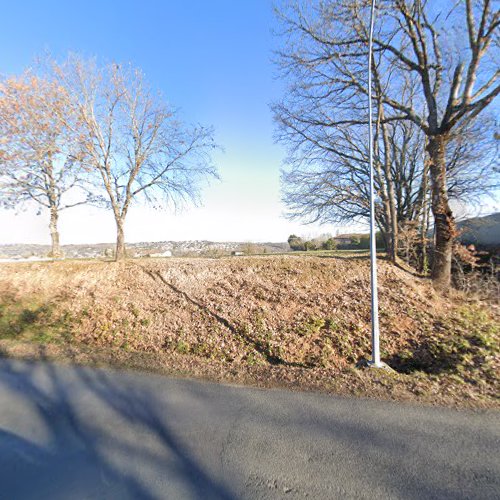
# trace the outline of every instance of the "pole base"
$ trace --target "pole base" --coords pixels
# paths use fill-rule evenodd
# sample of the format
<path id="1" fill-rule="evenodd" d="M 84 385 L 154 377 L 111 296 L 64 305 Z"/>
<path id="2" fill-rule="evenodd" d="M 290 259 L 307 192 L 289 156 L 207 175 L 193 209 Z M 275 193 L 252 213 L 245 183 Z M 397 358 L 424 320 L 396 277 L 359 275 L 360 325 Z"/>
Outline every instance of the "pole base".
<path id="1" fill-rule="evenodd" d="M 378 364 L 373 361 L 369 361 L 366 363 L 366 367 L 369 368 L 376 369 L 391 370 L 392 372 L 392 368 L 385 363 L 381 361 Z"/>
<path id="2" fill-rule="evenodd" d="M 362 358 L 357 362 L 356 367 L 359 368 L 371 368 L 389 370 L 393 370 L 390 366 L 385 363 L 381 361 L 377 364 L 376 364 L 371 360 L 367 360 L 366 358 Z"/>

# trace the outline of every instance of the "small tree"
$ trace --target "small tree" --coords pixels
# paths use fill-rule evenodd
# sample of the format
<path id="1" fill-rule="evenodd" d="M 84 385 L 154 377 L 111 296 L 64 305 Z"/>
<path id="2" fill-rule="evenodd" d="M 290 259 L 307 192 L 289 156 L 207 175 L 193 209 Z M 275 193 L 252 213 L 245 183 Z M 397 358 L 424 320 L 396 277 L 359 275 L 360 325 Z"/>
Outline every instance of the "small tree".
<path id="1" fill-rule="evenodd" d="M 293 234 L 291 235 L 290 235 L 288 239 L 288 243 L 290 247 L 293 251 L 301 251 L 305 250 L 304 242 L 303 242 L 302 238 L 299 237 Z"/>
<path id="2" fill-rule="evenodd" d="M 211 130 L 201 126 L 189 127 L 181 123 L 176 116 L 176 111 L 165 104 L 160 96 L 152 92 L 140 71 L 131 67 L 114 64 L 99 68 L 93 61 L 83 61 L 75 57 L 57 70 L 74 97 L 80 118 L 85 126 L 88 164 L 95 174 L 97 185 L 104 190 L 103 201 L 112 209 L 117 229 L 116 260 L 125 259 L 125 247 L 124 224 L 131 205 L 140 198 L 157 206 L 163 201 L 175 205 L 189 200 L 197 203 L 201 179 L 218 176 L 209 154 L 216 148 Z"/>
<path id="3" fill-rule="evenodd" d="M 325 241 L 323 242 L 322 247 L 325 250 L 334 250 L 337 248 L 337 244 L 334 238 L 330 237 Z"/>
<path id="4" fill-rule="evenodd" d="M 259 253 L 263 250 L 257 244 L 249 242 L 246 243 L 240 246 L 240 251 L 241 251 L 247 255 L 254 255 Z"/>
<path id="5" fill-rule="evenodd" d="M 313 240 L 309 240 L 309 241 L 304 242 L 304 248 L 306 251 L 310 251 L 317 250 L 318 248 L 317 242 Z"/>
<path id="6" fill-rule="evenodd" d="M 9 78 L 0 83 L 0 189 L 2 193 L 1 205 L 12 208 L 29 201 L 36 203 L 40 209 L 46 209 L 50 212 L 51 256 L 60 258 L 61 254 L 58 225 L 59 214 L 61 210 L 87 202 L 91 196 L 75 188 L 83 187 L 81 163 L 83 159 L 83 138 L 80 133 L 77 115 L 67 90 L 52 79 L 38 77 L 28 72 L 21 76 Z M 65 196 L 71 191 L 74 196 Z"/>

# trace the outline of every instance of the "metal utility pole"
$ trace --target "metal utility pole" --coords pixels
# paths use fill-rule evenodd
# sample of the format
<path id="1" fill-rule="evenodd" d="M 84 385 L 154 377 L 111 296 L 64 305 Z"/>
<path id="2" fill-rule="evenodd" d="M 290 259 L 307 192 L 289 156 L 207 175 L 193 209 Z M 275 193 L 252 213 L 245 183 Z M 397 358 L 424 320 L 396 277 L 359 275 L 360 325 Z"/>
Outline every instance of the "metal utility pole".
<path id="1" fill-rule="evenodd" d="M 368 93 L 369 115 L 369 159 L 370 181 L 370 256 L 371 278 L 371 318 L 372 340 L 372 358 L 369 366 L 378 367 L 384 366 L 380 359 L 379 334 L 378 297 L 377 280 L 376 241 L 375 216 L 375 200 L 373 158 L 373 134 L 372 130 L 373 126 L 372 105 L 372 61 L 373 35 L 375 8 L 375 0 L 371 0 L 371 5 L 368 54 Z"/>

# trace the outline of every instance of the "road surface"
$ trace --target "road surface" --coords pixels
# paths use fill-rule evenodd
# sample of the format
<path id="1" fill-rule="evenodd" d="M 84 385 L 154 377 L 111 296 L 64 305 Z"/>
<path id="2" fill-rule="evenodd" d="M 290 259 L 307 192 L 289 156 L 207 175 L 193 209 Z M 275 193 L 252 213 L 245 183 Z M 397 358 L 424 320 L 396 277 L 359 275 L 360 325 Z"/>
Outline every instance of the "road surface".
<path id="1" fill-rule="evenodd" d="M 0 499 L 153 499 L 322 498 L 419 499 L 500 498 L 499 411 L 461 411 L 359 399 L 342 398 L 319 394 L 245 388 L 143 374 L 0 359 Z"/>

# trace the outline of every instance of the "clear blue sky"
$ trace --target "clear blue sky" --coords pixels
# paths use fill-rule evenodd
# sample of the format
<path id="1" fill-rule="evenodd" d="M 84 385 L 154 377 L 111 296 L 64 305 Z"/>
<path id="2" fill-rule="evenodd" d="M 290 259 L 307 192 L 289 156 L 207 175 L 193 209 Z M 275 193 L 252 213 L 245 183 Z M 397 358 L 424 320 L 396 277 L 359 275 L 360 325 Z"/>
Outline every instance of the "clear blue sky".
<path id="1" fill-rule="evenodd" d="M 224 147 L 225 153 L 215 157 L 223 180 L 205 189 L 202 208 L 191 209 L 177 216 L 136 206 L 130 213 L 126 229 L 128 241 L 174 239 L 250 240 L 285 240 L 292 231 L 307 235 L 334 230 L 330 227 L 317 228 L 288 222 L 282 216 L 284 209 L 280 202 L 279 173 L 284 150 L 273 143 L 273 126 L 269 103 L 282 93 L 271 61 L 274 42 L 272 32 L 274 21 L 271 0 L 122 1 L 43 1 L 5 2 L 2 9 L 3 25 L 0 34 L 0 72 L 5 75 L 22 71 L 36 55 L 48 50 L 55 58 L 63 58 L 70 51 L 98 57 L 105 61 L 131 62 L 142 69 L 153 86 L 159 89 L 172 104 L 180 108 L 184 120 L 215 126 L 217 142 Z M 103 241 L 112 241 L 115 235 L 111 213 L 80 207 L 62 214 L 61 235 L 63 243 Z M 0 242 L 48 242 L 45 216 L 36 217 L 31 210 L 17 215 L 0 210 L 0 223 L 5 229 Z"/>
<path id="2" fill-rule="evenodd" d="M 86 1 L 22 0 L 5 2 L 2 7 L 2 28 L 0 32 L 0 73 L 5 75 L 20 72 L 32 62 L 34 57 L 47 51 L 57 58 L 63 58 L 71 51 L 109 61 L 130 62 L 142 69 L 153 86 L 159 89 L 174 106 L 179 107 L 185 120 L 215 126 L 217 142 L 224 147 L 226 153 L 215 156 L 223 182 L 211 185 L 203 193 L 203 207 L 189 209 L 180 216 L 136 206 L 129 214 L 126 227 L 127 241 L 198 239 L 252 241 L 284 241 L 291 232 L 307 236 L 336 231 L 332 226 L 302 226 L 285 220 L 282 215 L 285 208 L 280 201 L 279 174 L 284 151 L 273 142 L 273 126 L 269 103 L 281 95 L 282 89 L 271 61 L 275 41 L 271 32 L 275 23 L 271 0 L 244 0 Z M 62 243 L 113 241 L 115 230 L 112 213 L 86 207 L 79 207 L 62 213 L 60 222 Z M 32 210 L 17 214 L 0 210 L 0 243 L 28 242 L 45 243 L 49 241 L 46 214 L 37 217 Z"/>

